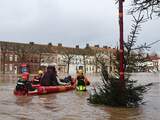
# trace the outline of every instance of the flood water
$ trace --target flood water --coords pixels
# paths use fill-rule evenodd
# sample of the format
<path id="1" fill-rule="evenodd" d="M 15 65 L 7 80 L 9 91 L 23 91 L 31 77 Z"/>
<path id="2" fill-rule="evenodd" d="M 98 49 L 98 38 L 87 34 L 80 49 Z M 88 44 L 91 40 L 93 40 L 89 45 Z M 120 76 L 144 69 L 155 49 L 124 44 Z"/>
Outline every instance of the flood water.
<path id="1" fill-rule="evenodd" d="M 4 76 L 0 75 L 0 120 L 160 120 L 160 73 L 140 73 L 136 74 L 133 74 L 133 78 L 138 80 L 139 83 L 144 84 L 152 82 L 155 83 L 144 97 L 145 104 L 137 108 L 118 108 L 95 105 L 90 104 L 87 100 L 89 96 L 89 92 L 83 92 L 71 91 L 53 94 L 35 96 L 17 97 L 13 95 L 13 90 L 15 86 L 17 77 L 10 75 L 11 76 L 6 75 Z M 91 85 L 96 85 L 100 77 L 98 76 L 91 75 L 89 78 L 93 80 Z M 88 91 L 89 91 L 93 88 L 89 86 Z"/>

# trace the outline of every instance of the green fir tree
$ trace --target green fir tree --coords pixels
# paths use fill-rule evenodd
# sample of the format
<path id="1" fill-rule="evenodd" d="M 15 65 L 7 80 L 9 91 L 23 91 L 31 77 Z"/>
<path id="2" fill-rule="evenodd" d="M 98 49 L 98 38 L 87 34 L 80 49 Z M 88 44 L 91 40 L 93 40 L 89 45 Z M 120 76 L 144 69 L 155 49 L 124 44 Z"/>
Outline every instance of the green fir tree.
<path id="1" fill-rule="evenodd" d="M 144 62 L 145 60 L 145 56 L 142 55 L 144 54 L 139 54 L 140 50 L 141 52 L 145 49 L 143 48 L 148 48 L 144 45 L 143 45 L 136 47 L 135 46 L 137 35 L 140 29 L 140 24 L 144 22 L 143 20 L 143 16 L 141 16 L 140 13 L 138 17 L 137 20 L 135 16 L 133 16 L 134 20 L 131 31 L 129 35 L 128 40 L 124 45 L 125 47 L 124 59 L 125 59 L 124 63 L 125 69 L 125 76 L 124 81 L 125 85 L 123 86 L 120 80 L 119 63 L 119 59 L 120 57 L 118 47 L 117 49 L 116 56 L 116 60 L 114 60 L 114 63 L 117 69 L 117 70 L 114 75 L 110 75 L 107 70 L 106 66 L 107 66 L 105 62 L 101 62 L 101 68 L 102 84 L 98 86 L 98 89 L 95 89 L 94 94 L 90 94 L 90 96 L 89 101 L 94 104 L 102 104 L 111 106 L 122 107 L 133 107 L 137 106 L 142 103 L 143 103 L 143 96 L 144 94 L 148 89 L 151 84 L 143 85 L 138 85 L 136 80 L 132 80 L 130 77 L 130 72 L 136 71 L 137 68 L 138 70 L 140 66 L 137 66 L 140 64 Z"/>

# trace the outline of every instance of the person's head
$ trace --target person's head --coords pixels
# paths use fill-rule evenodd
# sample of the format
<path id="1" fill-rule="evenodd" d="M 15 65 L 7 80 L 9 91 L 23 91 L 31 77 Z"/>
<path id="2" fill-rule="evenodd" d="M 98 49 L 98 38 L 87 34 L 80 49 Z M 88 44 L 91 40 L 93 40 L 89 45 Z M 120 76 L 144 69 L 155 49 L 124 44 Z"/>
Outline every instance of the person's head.
<path id="1" fill-rule="evenodd" d="M 81 69 L 77 71 L 77 75 L 80 76 L 84 75 L 83 74 L 83 69 L 82 71 Z"/>
<path id="2" fill-rule="evenodd" d="M 38 73 L 38 75 L 43 75 L 43 71 L 41 70 L 39 70 Z"/>
<path id="3" fill-rule="evenodd" d="M 48 66 L 47 68 L 47 72 L 52 72 L 57 73 L 55 66 Z"/>
<path id="4" fill-rule="evenodd" d="M 68 75 L 68 79 L 71 80 L 72 79 L 71 75 Z"/>

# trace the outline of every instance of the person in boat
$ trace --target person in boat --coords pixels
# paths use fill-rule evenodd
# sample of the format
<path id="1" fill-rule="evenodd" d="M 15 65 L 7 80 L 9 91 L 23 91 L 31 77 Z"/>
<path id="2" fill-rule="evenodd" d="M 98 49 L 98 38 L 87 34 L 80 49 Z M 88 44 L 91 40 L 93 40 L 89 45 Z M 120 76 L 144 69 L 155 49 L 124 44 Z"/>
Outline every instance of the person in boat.
<path id="1" fill-rule="evenodd" d="M 41 85 L 44 86 L 54 86 L 63 85 L 67 85 L 67 83 L 64 83 L 59 80 L 55 66 L 49 66 L 48 65 L 47 70 L 44 74 L 40 82 Z"/>
<path id="2" fill-rule="evenodd" d="M 90 81 L 86 78 L 88 77 L 85 77 L 83 70 L 82 71 L 81 69 L 77 71 L 77 78 L 76 76 L 77 81 L 82 81 L 80 83 L 86 86 L 91 84 L 90 83 Z"/>
<path id="3" fill-rule="evenodd" d="M 42 70 L 40 70 L 39 69 L 38 74 L 39 75 L 35 76 L 34 77 L 32 80 L 32 84 L 39 84 L 44 74 Z"/>
<path id="4" fill-rule="evenodd" d="M 78 70 L 77 73 L 77 78 L 76 76 L 77 84 L 76 89 L 80 91 L 86 91 L 86 89 L 85 78 L 82 70 Z"/>
<path id="5" fill-rule="evenodd" d="M 23 72 L 20 78 L 19 76 L 16 87 L 16 91 L 21 91 L 25 93 L 29 92 L 27 91 L 32 91 L 36 89 L 34 88 L 32 88 L 31 81 L 29 81 L 29 73 L 28 72 L 24 72 L 24 74 Z"/>
<path id="6" fill-rule="evenodd" d="M 73 78 L 72 79 L 71 75 L 69 75 L 63 79 L 60 79 L 61 82 L 66 83 L 73 85 L 75 82 Z"/>

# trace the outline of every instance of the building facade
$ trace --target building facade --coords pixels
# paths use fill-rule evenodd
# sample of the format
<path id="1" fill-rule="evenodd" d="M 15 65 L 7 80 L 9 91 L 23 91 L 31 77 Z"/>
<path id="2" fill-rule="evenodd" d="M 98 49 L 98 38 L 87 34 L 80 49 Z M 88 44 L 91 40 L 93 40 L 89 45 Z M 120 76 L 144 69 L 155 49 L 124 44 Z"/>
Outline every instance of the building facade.
<path id="1" fill-rule="evenodd" d="M 30 42 L 29 44 L 20 43 L 8 42 L 2 42 L 1 40 L 0 45 L 0 73 L 19 73 L 20 71 L 20 64 L 25 63 L 29 65 L 30 72 L 32 73 L 36 73 L 40 69 L 45 69 L 46 66 L 51 65 L 55 65 L 59 73 L 62 73 L 75 74 L 77 70 L 82 69 L 83 69 L 85 73 L 95 73 L 100 72 L 101 68 L 100 63 L 99 65 L 98 60 L 102 60 L 102 59 L 107 63 L 108 71 L 110 72 L 114 72 L 114 65 L 111 61 L 111 58 L 115 59 L 114 55 L 115 51 L 116 50 L 108 47 L 106 47 L 100 48 L 98 45 L 94 46 L 89 46 L 89 44 L 88 43 L 84 49 L 80 48 L 79 48 L 78 44 L 75 48 L 67 47 L 63 47 L 62 44 L 58 44 L 58 46 L 54 46 L 51 44 L 45 45 L 35 44 L 34 42 Z"/>
<path id="2" fill-rule="evenodd" d="M 4 42 L 0 41 L 0 73 L 20 73 L 20 67 L 22 63 L 26 63 L 29 67 L 29 71 L 32 73 L 37 73 L 38 69 L 41 69 L 41 59 L 43 59 L 43 55 L 46 54 L 49 56 L 47 57 L 51 57 L 51 54 L 55 54 L 56 52 L 51 46 L 47 45 L 41 45 L 35 44 L 32 42 L 28 44 L 20 43 L 8 42 Z"/>

